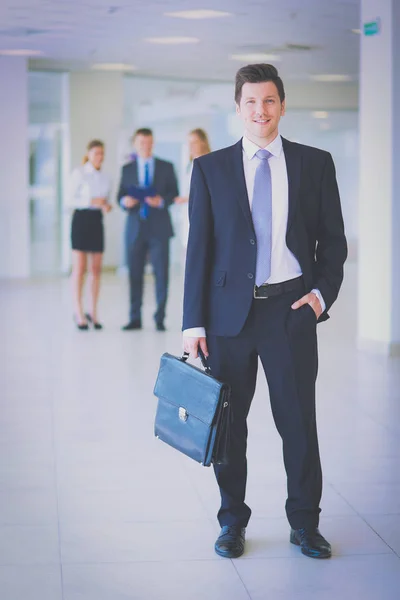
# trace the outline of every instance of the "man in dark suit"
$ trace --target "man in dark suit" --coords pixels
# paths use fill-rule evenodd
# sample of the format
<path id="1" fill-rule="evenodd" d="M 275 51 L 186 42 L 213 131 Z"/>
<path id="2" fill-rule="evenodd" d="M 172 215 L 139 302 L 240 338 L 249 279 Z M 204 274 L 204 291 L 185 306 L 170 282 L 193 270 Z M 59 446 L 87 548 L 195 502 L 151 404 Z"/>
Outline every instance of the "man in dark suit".
<path id="1" fill-rule="evenodd" d="M 157 331 L 165 331 L 164 320 L 168 289 L 169 267 L 169 241 L 173 234 L 168 208 L 178 194 L 177 181 L 172 163 L 152 157 L 153 139 L 152 130 L 142 127 L 136 131 L 133 137 L 136 155 L 133 161 L 123 166 L 118 196 L 118 202 L 127 213 L 125 236 L 127 261 L 129 269 L 130 299 L 130 312 L 128 324 L 122 330 L 136 330 L 142 327 L 141 313 L 144 269 L 147 255 L 150 256 L 155 277 L 157 307 L 154 317 Z"/>
<path id="2" fill-rule="evenodd" d="M 282 439 L 288 489 L 286 512 L 291 527 L 290 541 L 299 546 L 305 555 L 317 558 L 331 557 L 331 547 L 318 530 L 322 482 L 315 414 L 315 383 L 317 372 L 317 349 L 316 324 L 328 318 L 328 310 L 337 297 L 342 281 L 347 249 L 334 165 L 330 154 L 318 149 L 290 142 L 279 135 L 278 124 L 285 111 L 284 85 L 273 65 L 259 64 L 243 67 L 236 75 L 235 101 L 237 113 L 244 122 L 244 137 L 234 145 L 194 160 L 189 203 L 190 224 L 185 281 L 183 326 L 185 351 L 196 357 L 199 347 L 208 358 L 214 376 L 230 384 L 233 418 L 228 465 L 215 465 L 215 472 L 221 495 L 221 506 L 217 517 L 222 528 L 214 548 L 219 555 L 231 558 L 240 556 L 244 552 L 245 530 L 252 511 L 245 503 L 247 418 L 255 389 L 259 356 L 268 382 L 273 417 Z"/>

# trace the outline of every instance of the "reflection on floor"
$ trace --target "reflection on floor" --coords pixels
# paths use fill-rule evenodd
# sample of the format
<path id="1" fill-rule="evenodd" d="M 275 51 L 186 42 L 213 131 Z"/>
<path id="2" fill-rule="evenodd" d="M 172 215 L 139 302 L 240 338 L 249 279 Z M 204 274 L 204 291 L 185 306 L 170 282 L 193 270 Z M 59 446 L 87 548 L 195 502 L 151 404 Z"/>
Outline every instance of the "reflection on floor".
<path id="1" fill-rule="evenodd" d="M 180 352 L 181 281 L 174 277 L 169 305 L 168 333 L 156 333 L 152 322 L 153 290 L 148 282 L 143 331 L 122 333 L 119 327 L 127 321 L 127 292 L 125 280 L 111 275 L 104 276 L 101 316 L 106 328 L 102 331 L 79 332 L 73 327 L 67 279 L 25 282 L 2 282 L 0 295 L 2 307 L 1 337 L 0 466 L 0 594 L 1 600 L 265 600 L 354 600 L 396 600 L 400 595 L 400 360 L 368 355 L 355 351 L 355 271 L 350 264 L 342 296 L 331 312 L 332 319 L 320 327 L 319 430 L 325 479 L 321 531 L 333 543 L 334 559 L 321 562 L 305 558 L 288 541 L 288 526 L 284 515 L 285 483 L 279 439 L 272 422 L 264 378 L 262 373 L 250 417 L 248 501 L 253 510 L 245 556 L 235 561 L 221 559 L 212 552 L 218 529 L 215 518 L 219 497 L 211 471 L 189 461 L 153 438 L 152 429 L 156 400 L 151 394 L 160 356 L 163 351 Z"/>

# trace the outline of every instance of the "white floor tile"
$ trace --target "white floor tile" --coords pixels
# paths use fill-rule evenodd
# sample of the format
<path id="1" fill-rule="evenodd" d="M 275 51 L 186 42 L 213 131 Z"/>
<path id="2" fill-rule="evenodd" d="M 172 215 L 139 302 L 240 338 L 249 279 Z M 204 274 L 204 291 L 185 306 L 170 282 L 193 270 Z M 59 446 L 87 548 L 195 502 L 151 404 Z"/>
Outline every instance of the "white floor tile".
<path id="1" fill-rule="evenodd" d="M 51 526 L 32 526 L 17 525 L 13 526 L 0 526 L 0 565 L 35 565 L 39 564 L 46 565 L 59 563 L 59 541 L 57 525 Z"/>
<path id="2" fill-rule="evenodd" d="M 45 463 L 53 463 L 54 459 L 53 444 L 49 441 L 43 442 L 39 440 L 28 442 L 10 443 L 0 443 L 0 467 L 4 465 L 6 466 L 24 463 L 26 464 Z"/>
<path id="3" fill-rule="evenodd" d="M 249 596 L 230 561 L 217 561 L 157 562 L 121 565 L 96 565 L 74 566 L 67 565 L 64 569 L 64 600 L 201 600 L 248 600 Z"/>
<path id="4" fill-rule="evenodd" d="M 5 600 L 63 600 L 61 580 L 60 565 L 55 566 L 0 566 L 0 582 L 1 598 Z"/>
<path id="5" fill-rule="evenodd" d="M 128 523 L 117 523 L 101 522 L 97 524 L 83 524 L 61 526 L 61 545 L 62 559 L 64 563 L 126 562 L 141 561 L 163 561 L 210 560 L 222 560 L 214 553 L 215 529 L 208 520 L 199 521 L 171 521 L 163 523 L 146 522 Z"/>
<path id="6" fill-rule="evenodd" d="M 64 524 L 88 522 L 100 523 L 104 521 L 122 522 L 151 521 L 158 522 L 170 519 L 181 520 L 206 519 L 206 513 L 194 490 L 181 485 L 167 488 L 157 485 L 157 482 L 143 482 L 137 481 L 137 487 L 128 491 L 102 490 L 68 490 L 59 492 L 59 512 L 60 522 Z"/>
<path id="7" fill-rule="evenodd" d="M 5 409 L 0 417 L 0 429 L 2 433 L 1 443 L 6 444 L 39 444 L 43 445 L 45 443 L 51 446 L 52 440 L 52 414 L 50 409 L 34 409 L 32 410 L 19 407 L 13 410 Z"/>
<path id="8" fill-rule="evenodd" d="M 118 491 L 137 490 L 141 488 L 142 484 L 159 486 L 161 489 L 172 488 L 183 485 L 190 489 L 190 484 L 185 481 L 185 473 L 180 460 L 174 460 L 173 464 L 165 459 L 165 455 L 161 455 L 158 461 L 153 456 L 151 461 L 138 459 L 130 461 L 62 461 L 58 461 L 58 485 L 61 491 L 75 489 L 81 489 L 101 491 Z M 179 459 L 180 455 L 176 453 L 173 458 Z"/>
<path id="9" fill-rule="evenodd" d="M 34 462 L 30 461 L 28 456 L 26 460 L 18 460 L 16 456 L 9 456 L 9 462 L 4 461 L 0 461 L 0 491 L 11 490 L 32 490 L 44 488 L 50 489 L 54 489 L 55 483 L 55 472 L 54 465 L 47 461 L 43 462 L 39 461 Z"/>
<path id="10" fill-rule="evenodd" d="M 333 556 L 344 556 L 362 554 L 391 554 L 392 550 L 359 516 L 327 517 L 321 518 L 320 531 L 332 545 Z M 247 539 L 245 559 L 250 559 L 264 557 L 288 557 L 295 558 L 300 555 L 300 549 L 289 542 L 289 526 L 285 518 L 275 519 L 271 518 L 267 519 L 252 518 L 247 529 Z"/>
<path id="11" fill-rule="evenodd" d="M 365 519 L 371 527 L 386 543 L 390 547 L 400 556 L 400 514 L 395 515 L 369 515 L 365 517 Z"/>
<path id="12" fill-rule="evenodd" d="M 37 490 L 0 491 L 0 525 L 46 525 L 53 526 L 57 521 L 57 506 L 55 489 L 41 489 Z"/>
<path id="13" fill-rule="evenodd" d="M 334 483 L 333 487 L 356 511 L 363 515 L 377 515 L 400 514 L 400 484 L 395 484 L 388 483 L 384 484 L 376 483 Z"/>
<path id="14" fill-rule="evenodd" d="M 283 600 L 332 600 L 338 598 L 342 600 L 353 600 L 358 597 L 367 600 L 397 600 L 400 583 L 400 560 L 396 555 L 385 555 L 359 556 L 344 557 L 321 561 L 302 556 L 296 559 L 271 559 L 239 560 L 235 561 L 235 566 L 250 595 L 252 600 L 264 600 L 268 598 Z"/>

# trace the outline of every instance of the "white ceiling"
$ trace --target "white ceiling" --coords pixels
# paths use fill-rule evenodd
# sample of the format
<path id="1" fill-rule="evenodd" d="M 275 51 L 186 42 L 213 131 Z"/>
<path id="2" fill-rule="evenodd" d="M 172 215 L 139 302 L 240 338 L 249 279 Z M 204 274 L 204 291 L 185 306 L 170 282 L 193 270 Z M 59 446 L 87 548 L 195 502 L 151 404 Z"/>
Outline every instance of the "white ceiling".
<path id="1" fill-rule="evenodd" d="M 26 48 L 44 52 L 43 58 L 30 60 L 32 68 L 73 69 L 85 69 L 96 63 L 112 62 L 134 64 L 141 75 L 189 78 L 196 79 L 231 80 L 241 63 L 229 59 L 230 55 L 247 52 L 275 52 L 283 59 L 275 63 L 285 79 L 302 80 L 312 75 L 324 73 L 349 75 L 357 81 L 359 65 L 359 37 L 350 30 L 359 27 L 360 0 L 207 0 L 156 0 L 0 0 L 0 50 Z M 164 16 L 164 12 L 208 8 L 230 12 L 234 15 L 225 18 L 202 20 L 184 20 Z M 165 36 L 194 36 L 201 40 L 197 44 L 174 46 L 158 46 L 149 44 L 143 38 Z M 287 44 L 311 46 L 311 50 L 287 50 Z"/>

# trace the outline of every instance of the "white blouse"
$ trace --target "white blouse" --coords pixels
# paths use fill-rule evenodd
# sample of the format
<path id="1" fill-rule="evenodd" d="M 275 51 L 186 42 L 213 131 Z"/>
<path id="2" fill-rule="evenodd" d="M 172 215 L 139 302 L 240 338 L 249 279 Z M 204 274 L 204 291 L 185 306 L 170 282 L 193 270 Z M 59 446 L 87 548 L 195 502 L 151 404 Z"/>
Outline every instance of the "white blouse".
<path id="1" fill-rule="evenodd" d="M 190 161 L 190 164 L 187 166 L 186 171 L 183 178 L 182 187 L 182 193 L 181 195 L 185 197 L 189 197 L 191 180 L 193 168 L 193 161 Z"/>
<path id="2" fill-rule="evenodd" d="M 189 228 L 188 203 L 186 201 L 185 203 L 174 205 L 175 223 L 175 228 L 179 239 L 184 249 L 186 250 L 188 240 Z M 189 197 L 191 179 L 193 168 L 193 162 L 191 161 L 187 168 L 185 173 L 182 179 L 180 188 L 182 197 Z"/>
<path id="3" fill-rule="evenodd" d="M 72 208 L 79 209 L 85 209 L 89 208 L 100 211 L 100 207 L 91 206 L 91 198 L 102 197 L 108 198 L 111 190 L 111 180 L 109 176 L 100 170 L 97 170 L 89 161 L 82 166 L 73 170 L 71 175 L 68 205 Z"/>

